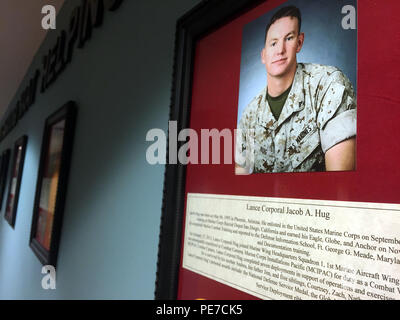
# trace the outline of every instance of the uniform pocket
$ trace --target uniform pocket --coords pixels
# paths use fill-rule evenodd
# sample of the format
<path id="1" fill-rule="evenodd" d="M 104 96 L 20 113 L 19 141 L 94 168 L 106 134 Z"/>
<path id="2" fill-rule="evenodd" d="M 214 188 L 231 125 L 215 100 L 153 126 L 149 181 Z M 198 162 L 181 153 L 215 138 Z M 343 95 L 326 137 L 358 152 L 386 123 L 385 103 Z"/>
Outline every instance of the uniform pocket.
<path id="1" fill-rule="evenodd" d="M 306 135 L 300 141 L 296 140 L 290 145 L 289 149 L 290 160 L 291 158 L 292 167 L 295 169 L 299 167 L 314 151 L 320 144 L 319 130 L 315 127 Z"/>

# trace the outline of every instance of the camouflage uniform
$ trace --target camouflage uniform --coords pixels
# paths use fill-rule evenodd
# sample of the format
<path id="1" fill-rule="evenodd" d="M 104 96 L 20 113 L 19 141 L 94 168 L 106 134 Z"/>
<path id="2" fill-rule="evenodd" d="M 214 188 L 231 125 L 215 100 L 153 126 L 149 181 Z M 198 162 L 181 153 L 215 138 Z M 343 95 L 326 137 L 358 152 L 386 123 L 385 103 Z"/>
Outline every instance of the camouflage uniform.
<path id="1" fill-rule="evenodd" d="M 347 77 L 335 67 L 312 64 L 298 63 L 292 87 L 278 120 L 275 119 L 269 107 L 266 97 L 266 88 L 250 102 L 243 113 L 238 126 L 235 161 L 239 166 L 247 168 L 250 173 L 265 172 L 290 172 L 321 171 L 325 170 L 325 152 L 336 144 L 356 135 L 356 98 L 351 84 Z"/>

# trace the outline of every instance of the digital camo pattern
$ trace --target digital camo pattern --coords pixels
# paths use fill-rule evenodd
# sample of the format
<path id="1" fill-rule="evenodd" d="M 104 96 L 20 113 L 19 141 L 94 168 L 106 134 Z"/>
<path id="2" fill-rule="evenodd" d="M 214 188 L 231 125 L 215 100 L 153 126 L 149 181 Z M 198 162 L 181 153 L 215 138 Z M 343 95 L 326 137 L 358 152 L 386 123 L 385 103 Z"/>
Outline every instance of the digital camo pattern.
<path id="1" fill-rule="evenodd" d="M 271 111 L 266 98 L 266 88 L 248 104 L 243 113 L 238 126 L 235 161 L 239 166 L 247 168 L 249 173 L 273 172 L 288 172 L 325 171 L 324 153 L 338 143 L 356 135 L 356 100 L 353 88 L 347 77 L 337 67 L 298 63 L 292 87 L 278 120 L 275 119 Z"/>

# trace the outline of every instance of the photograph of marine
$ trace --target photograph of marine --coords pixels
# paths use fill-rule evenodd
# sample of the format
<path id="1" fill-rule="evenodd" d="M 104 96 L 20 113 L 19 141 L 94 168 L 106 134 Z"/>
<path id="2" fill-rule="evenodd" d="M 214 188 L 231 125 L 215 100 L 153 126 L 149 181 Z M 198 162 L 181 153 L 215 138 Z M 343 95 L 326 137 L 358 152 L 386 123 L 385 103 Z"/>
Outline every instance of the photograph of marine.
<path id="1" fill-rule="evenodd" d="M 267 73 L 267 86 L 249 102 L 242 113 L 238 123 L 235 156 L 235 174 L 282 172 L 341 171 L 355 170 L 356 162 L 356 96 L 351 82 L 342 71 L 333 66 L 309 63 L 301 63 L 297 61 L 297 55 L 301 50 L 305 42 L 305 35 L 301 30 L 301 12 L 296 6 L 286 6 L 275 12 L 265 30 L 265 45 L 261 52 L 261 61 Z"/>

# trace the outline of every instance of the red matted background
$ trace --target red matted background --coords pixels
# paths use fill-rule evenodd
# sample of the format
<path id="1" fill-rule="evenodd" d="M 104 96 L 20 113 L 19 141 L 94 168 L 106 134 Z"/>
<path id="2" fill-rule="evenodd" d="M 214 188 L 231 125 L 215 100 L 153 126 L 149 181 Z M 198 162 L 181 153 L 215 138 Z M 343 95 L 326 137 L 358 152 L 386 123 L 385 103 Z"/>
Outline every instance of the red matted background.
<path id="1" fill-rule="evenodd" d="M 292 173 L 260 174 L 246 176 L 235 176 L 234 165 L 187 165 L 186 193 L 203 193 L 331 200 L 390 203 L 400 203 L 400 145 L 398 141 L 400 128 L 400 14 L 400 1 L 358 0 L 358 63 L 357 86 L 357 171 L 349 172 Z M 269 0 L 198 41 L 196 50 L 193 85 L 190 127 L 200 133 L 200 129 L 236 129 L 240 70 L 242 35 L 243 26 L 285 2 L 281 0 Z M 257 299 L 252 296 L 184 269 L 180 267 L 178 299 Z"/>

